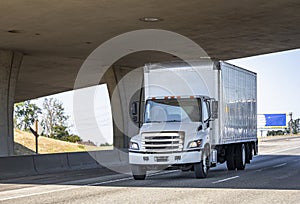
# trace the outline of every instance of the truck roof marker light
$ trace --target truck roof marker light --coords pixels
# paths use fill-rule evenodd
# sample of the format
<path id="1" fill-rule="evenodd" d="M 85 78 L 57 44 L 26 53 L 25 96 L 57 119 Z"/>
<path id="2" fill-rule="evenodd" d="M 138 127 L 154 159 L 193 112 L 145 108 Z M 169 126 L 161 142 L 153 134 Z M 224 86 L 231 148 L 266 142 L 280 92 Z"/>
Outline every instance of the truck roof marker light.
<path id="1" fill-rule="evenodd" d="M 177 99 L 181 99 L 181 96 L 177 96 Z"/>
<path id="2" fill-rule="evenodd" d="M 194 96 L 190 96 L 190 99 L 194 99 L 195 97 Z"/>
<path id="3" fill-rule="evenodd" d="M 168 99 L 168 96 L 165 96 L 164 99 Z"/>
<path id="4" fill-rule="evenodd" d="M 170 99 L 175 99 L 175 96 L 171 96 Z"/>
<path id="5" fill-rule="evenodd" d="M 152 97 L 151 100 L 155 100 L 156 98 L 157 97 Z"/>
<path id="6" fill-rule="evenodd" d="M 158 17 L 148 16 L 144 17 L 138 19 L 143 22 L 147 22 L 148 24 L 148 22 L 153 23 L 161 21 L 163 21 L 163 19 Z"/>

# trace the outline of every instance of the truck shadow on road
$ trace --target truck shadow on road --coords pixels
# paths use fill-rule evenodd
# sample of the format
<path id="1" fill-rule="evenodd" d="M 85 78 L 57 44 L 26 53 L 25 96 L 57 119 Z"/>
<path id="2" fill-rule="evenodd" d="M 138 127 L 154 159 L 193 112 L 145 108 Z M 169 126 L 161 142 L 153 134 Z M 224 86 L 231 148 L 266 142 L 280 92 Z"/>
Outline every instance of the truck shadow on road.
<path id="1" fill-rule="evenodd" d="M 18 186 L 15 188 L 22 188 L 22 185 L 65 185 L 88 186 L 93 186 L 97 187 L 101 186 L 118 187 L 140 187 L 163 188 L 219 188 L 242 189 L 270 189 L 293 190 L 300 190 L 300 155 L 259 155 L 252 160 L 251 164 L 247 164 L 246 169 L 242 171 L 228 171 L 225 164 L 221 164 L 214 168 L 210 169 L 208 177 L 204 179 L 196 179 L 193 172 L 182 172 L 178 170 L 174 171 L 167 171 L 157 172 L 153 174 L 149 173 L 145 180 L 139 181 L 133 180 L 130 175 L 121 175 L 104 168 L 90 169 L 62 172 L 23 177 L 6 179 L 0 180 L 0 191 L 2 191 L 3 184 L 11 184 L 11 186 Z"/>

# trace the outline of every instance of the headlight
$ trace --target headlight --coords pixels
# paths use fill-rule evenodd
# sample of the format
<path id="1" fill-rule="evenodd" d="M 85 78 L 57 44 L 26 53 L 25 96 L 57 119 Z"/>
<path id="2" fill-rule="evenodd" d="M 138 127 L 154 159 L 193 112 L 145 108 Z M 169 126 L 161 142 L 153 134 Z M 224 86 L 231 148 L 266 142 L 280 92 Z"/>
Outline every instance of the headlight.
<path id="1" fill-rule="evenodd" d="M 134 142 L 130 142 L 129 144 L 129 148 L 135 150 L 139 150 L 139 145 L 138 144 Z"/>
<path id="2" fill-rule="evenodd" d="M 196 140 L 189 143 L 188 148 L 196 148 L 201 146 L 202 142 L 202 140 L 200 139 L 198 140 Z"/>

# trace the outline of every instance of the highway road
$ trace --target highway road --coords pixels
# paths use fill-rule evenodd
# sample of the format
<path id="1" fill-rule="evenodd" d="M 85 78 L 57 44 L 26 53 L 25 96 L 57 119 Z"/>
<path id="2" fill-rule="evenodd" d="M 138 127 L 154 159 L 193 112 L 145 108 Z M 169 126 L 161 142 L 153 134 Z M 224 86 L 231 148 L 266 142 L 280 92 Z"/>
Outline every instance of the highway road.
<path id="1" fill-rule="evenodd" d="M 259 155 L 255 157 L 251 164 L 246 165 L 246 170 L 242 171 L 227 171 L 225 163 L 210 170 L 208 178 L 204 179 L 194 179 L 194 172 L 168 171 L 153 173 L 147 177 L 145 181 L 134 181 L 131 176 L 122 174 L 116 174 L 107 170 L 99 169 L 84 170 L 61 173 L 57 173 L 26 177 L 4 180 L 0 180 L 0 203 L 9 203 L 13 204 L 18 203 L 26 204 L 41 203 L 45 204 L 50 203 L 144 203 L 190 203 L 194 202 L 203 203 L 285 203 L 300 203 L 300 136 L 286 136 L 282 137 L 261 138 L 259 145 Z"/>

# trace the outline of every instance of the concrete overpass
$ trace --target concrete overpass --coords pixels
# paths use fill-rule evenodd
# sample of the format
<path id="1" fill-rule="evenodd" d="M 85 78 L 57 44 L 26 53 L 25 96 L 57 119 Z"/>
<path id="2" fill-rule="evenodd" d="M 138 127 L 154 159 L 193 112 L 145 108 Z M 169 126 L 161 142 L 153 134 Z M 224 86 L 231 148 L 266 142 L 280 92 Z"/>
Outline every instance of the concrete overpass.
<path id="1" fill-rule="evenodd" d="M 98 46 L 109 39 L 125 32 L 141 29 L 162 29 L 172 31 L 188 37 L 197 43 L 213 58 L 225 60 L 293 49 L 300 47 L 300 2 L 296 0 L 281 0 L 265 1 L 260 0 L 246 1 L 234 0 L 230 1 L 212 0 L 213 1 L 191 0 L 182 1 L 176 0 L 167 0 L 163 1 L 155 0 L 148 1 L 130 0 L 123 1 L 67 0 L 40 1 L 36 0 L 23 1 L 19 0 L 12 0 L 0 2 L 0 107 L 0 156 L 12 155 L 13 149 L 13 122 L 12 115 L 14 102 L 40 97 L 73 89 L 76 76 L 81 65 L 88 55 Z M 146 62 L 151 62 L 174 59 L 174 56 L 157 52 L 140 52 L 121 59 L 112 66 L 100 83 L 107 83 L 111 94 L 124 74 Z M 115 141 L 119 147 L 124 146 L 123 134 L 115 127 Z M 158 22 L 145 22 L 143 17 L 158 17 Z M 124 112 L 124 110 L 113 106 L 114 111 Z"/>

